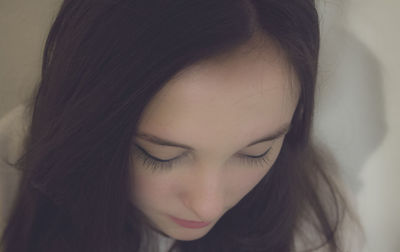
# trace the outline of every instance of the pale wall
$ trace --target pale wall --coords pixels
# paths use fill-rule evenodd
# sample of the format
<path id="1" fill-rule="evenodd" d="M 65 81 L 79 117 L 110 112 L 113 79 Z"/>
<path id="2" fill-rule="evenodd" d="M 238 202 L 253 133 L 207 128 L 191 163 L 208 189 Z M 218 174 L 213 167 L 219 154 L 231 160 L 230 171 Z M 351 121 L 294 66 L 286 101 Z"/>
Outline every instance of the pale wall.
<path id="1" fill-rule="evenodd" d="M 356 201 L 367 236 L 367 246 L 364 252 L 400 252 L 400 111 L 400 71 L 399 67 L 400 23 L 400 0 L 347 0 L 335 1 L 331 0 L 320 3 L 322 28 L 321 72 L 319 78 L 318 101 L 316 117 L 316 135 L 329 146 L 343 171 L 345 178 L 356 196 Z"/>

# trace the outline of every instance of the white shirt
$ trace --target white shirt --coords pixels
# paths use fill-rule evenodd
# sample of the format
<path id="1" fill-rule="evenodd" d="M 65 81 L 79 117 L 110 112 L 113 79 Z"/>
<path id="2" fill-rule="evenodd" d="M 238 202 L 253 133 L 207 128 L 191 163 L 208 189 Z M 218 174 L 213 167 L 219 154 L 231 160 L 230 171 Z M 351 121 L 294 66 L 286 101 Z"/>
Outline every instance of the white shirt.
<path id="1" fill-rule="evenodd" d="M 17 170 L 13 167 L 7 164 L 7 162 L 15 162 L 22 152 L 22 145 L 28 126 L 27 120 L 31 118 L 25 114 L 25 106 L 22 104 L 13 109 L 0 119 L 0 236 L 3 231 L 10 214 L 11 207 L 16 197 L 16 191 L 20 180 L 21 172 Z M 361 252 L 364 245 L 364 238 L 350 221 L 345 221 L 343 224 L 344 252 Z M 159 252 L 166 252 L 171 247 L 175 240 L 165 236 L 155 231 L 150 230 L 150 234 L 158 241 L 156 246 Z M 303 243 L 300 239 L 296 238 L 295 243 L 296 251 L 301 251 L 309 245 Z M 345 196 L 349 199 L 350 203 L 353 202 L 354 197 L 348 190 L 344 190 Z M 311 233 L 306 231 L 307 236 L 310 240 L 314 240 L 315 236 Z M 323 252 L 327 250 L 325 246 L 315 252 Z M 304 225 L 303 231 L 308 229 L 307 225 Z M 143 249 L 140 252 L 149 252 Z"/>

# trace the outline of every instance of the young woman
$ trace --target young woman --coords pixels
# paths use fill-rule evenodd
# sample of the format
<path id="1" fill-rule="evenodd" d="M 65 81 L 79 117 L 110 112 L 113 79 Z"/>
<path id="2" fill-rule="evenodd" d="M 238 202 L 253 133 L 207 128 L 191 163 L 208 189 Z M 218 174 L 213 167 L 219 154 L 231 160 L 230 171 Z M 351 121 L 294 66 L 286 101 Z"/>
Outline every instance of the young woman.
<path id="1" fill-rule="evenodd" d="M 353 215 L 331 169 L 316 151 L 310 135 L 312 124 L 319 46 L 318 17 L 313 0 L 212 0 L 158 0 L 146 1 L 124 0 L 64 0 L 46 41 L 40 82 L 29 104 L 19 110 L 17 118 L 28 118 L 27 128 L 21 141 L 22 152 L 16 162 L 5 161 L 8 166 L 20 170 L 21 176 L 1 240 L 3 252 L 53 251 L 64 252 L 200 251 L 274 251 L 349 251 L 343 238 L 345 217 Z M 8 129 L 14 128 L 10 122 Z"/>

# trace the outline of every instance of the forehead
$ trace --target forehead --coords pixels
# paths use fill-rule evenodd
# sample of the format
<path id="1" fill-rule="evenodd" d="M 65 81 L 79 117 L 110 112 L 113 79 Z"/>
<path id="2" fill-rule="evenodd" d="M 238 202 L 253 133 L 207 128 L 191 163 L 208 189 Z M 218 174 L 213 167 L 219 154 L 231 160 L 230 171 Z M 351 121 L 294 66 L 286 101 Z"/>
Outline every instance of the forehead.
<path id="1" fill-rule="evenodd" d="M 208 148 L 210 143 L 215 146 L 230 139 L 249 139 L 263 135 L 290 121 L 298 99 L 298 85 L 292 83 L 294 78 L 283 56 L 276 50 L 245 52 L 239 51 L 227 57 L 201 62 L 182 71 L 169 81 L 151 101 L 146 108 L 139 123 L 139 131 L 152 134 L 183 143 L 187 143 L 198 148 Z"/>

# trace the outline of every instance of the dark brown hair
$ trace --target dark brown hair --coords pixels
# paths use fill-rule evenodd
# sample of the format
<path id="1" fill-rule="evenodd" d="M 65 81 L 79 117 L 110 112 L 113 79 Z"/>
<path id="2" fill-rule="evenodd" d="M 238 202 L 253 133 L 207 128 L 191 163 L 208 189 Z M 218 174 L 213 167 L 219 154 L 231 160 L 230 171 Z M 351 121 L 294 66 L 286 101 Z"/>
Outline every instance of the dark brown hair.
<path id="1" fill-rule="evenodd" d="M 217 251 L 254 252 L 259 251 L 284 252 L 295 251 L 295 238 L 302 233 L 301 223 L 310 223 L 314 232 L 320 234 L 319 238 L 310 248 L 326 245 L 330 251 L 341 251 L 341 242 L 337 235 L 344 214 L 350 210 L 320 155 L 316 151 L 310 135 L 312 123 L 319 48 L 319 21 L 314 1 L 310 0 L 64 0 L 47 38 L 44 51 L 41 78 L 26 111 L 30 118 L 30 125 L 24 144 L 24 153 L 15 165 L 23 174 L 15 203 L 1 241 L 4 252 L 72 252 L 127 252 L 138 251 L 142 235 L 140 231 L 143 223 L 140 213 L 129 203 L 129 179 L 128 172 L 132 150 L 131 140 L 135 133 L 140 116 L 147 104 L 166 82 L 183 69 L 202 60 L 210 59 L 231 52 L 260 34 L 275 42 L 284 53 L 299 81 L 301 88 L 300 98 L 292 122 L 291 130 L 286 137 L 279 155 L 272 168 L 256 187 L 222 217 L 204 237 L 193 241 L 178 241 L 174 244 L 184 252 Z"/>

